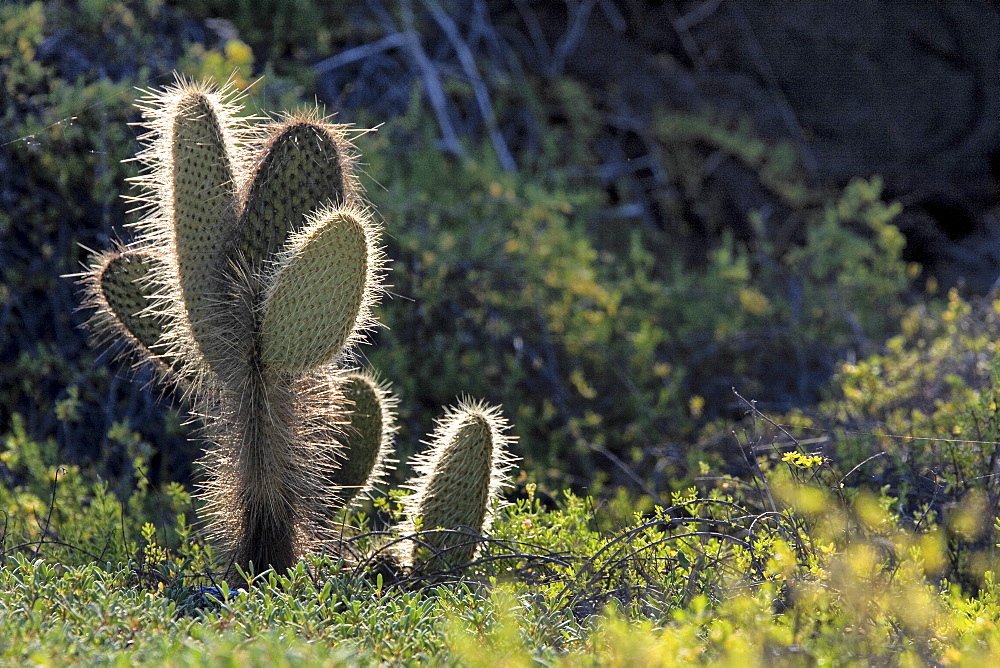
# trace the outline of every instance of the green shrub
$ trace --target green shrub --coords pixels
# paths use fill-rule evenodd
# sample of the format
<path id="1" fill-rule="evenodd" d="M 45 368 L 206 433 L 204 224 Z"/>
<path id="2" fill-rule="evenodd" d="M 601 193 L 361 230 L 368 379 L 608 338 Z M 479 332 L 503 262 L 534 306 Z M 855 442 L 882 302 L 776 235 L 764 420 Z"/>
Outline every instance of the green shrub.
<path id="1" fill-rule="evenodd" d="M 659 494 L 687 484 L 691 474 L 686 445 L 703 423 L 718 416 L 733 417 L 731 388 L 781 408 L 808 402 L 842 356 L 863 354 L 893 327 L 912 271 L 899 260 L 901 237 L 891 221 L 897 207 L 882 203 L 877 179 L 849 184 L 841 193 L 809 188 L 791 146 L 762 141 L 746 126 L 722 119 L 657 113 L 653 140 L 684 201 L 704 200 L 702 224 L 720 233 L 700 258 L 692 252 L 693 224 L 679 209 L 676 234 L 652 230 L 608 205 L 608 185 L 597 177 L 602 113 L 586 88 L 568 78 L 551 81 L 526 75 L 523 84 L 500 77 L 493 92 L 498 124 L 527 113 L 534 124 L 517 172 L 503 171 L 490 148 L 471 140 L 460 159 L 445 157 L 435 144 L 437 127 L 415 88 L 411 110 L 360 141 L 374 176 L 367 189 L 388 222 L 395 291 L 406 298 L 391 301 L 382 311 L 387 324 L 372 360 L 388 377 L 405 380 L 402 442 L 429 430 L 436 404 L 451 403 L 462 390 L 505 404 L 524 438 L 528 470 L 543 483 L 591 486 L 642 483 Z M 5 188 L 17 205 L 1 213 L 4 305 L 13 316 L 0 323 L 14 343 L 0 358 L 5 373 L 18 380 L 19 392 L 0 400 L 0 418 L 20 412 L 33 436 L 45 439 L 65 424 L 64 447 L 72 456 L 94 456 L 108 448 L 106 476 L 129 476 L 116 445 L 105 440 L 110 416 L 129 416 L 163 457 L 150 459 L 154 473 L 185 476 L 192 453 L 152 395 L 119 383 L 84 347 L 70 281 L 58 277 L 78 270 L 81 248 L 106 248 L 113 225 L 128 220 L 120 196 L 132 171 L 118 162 L 133 152 L 131 86 L 160 75 L 136 67 L 132 78 L 64 80 L 54 60 L 36 60 L 37 48 L 71 19 L 71 13 L 35 4 L 3 9 L 4 84 L 15 103 L 2 112 L 14 139 L 2 148 L 21 169 Z M 786 208 L 750 216 L 741 230 L 725 231 L 731 215 L 716 205 L 710 180 L 697 165 L 711 151 L 742 165 Z M 118 52 L 138 44 L 156 53 L 148 31 L 155 20 L 184 20 L 185 14 L 151 3 L 105 2 L 103 18 L 73 29 Z M 225 46 L 172 44 L 188 71 L 222 77 L 235 68 L 241 83 L 273 70 L 268 51 L 249 33 Z M 254 95 L 264 107 L 288 106 L 308 80 L 267 76 Z M 240 9 L 223 3 L 186 3 L 177 11 L 207 16 Z M 76 391 L 80 409 L 73 420 L 60 420 L 54 411 Z M 302 25 L 321 50 L 328 48 L 315 24 Z M 472 100 L 473 92 L 460 87 L 451 92 L 456 103 Z M 320 10 L 308 4 L 285 8 L 289 15 Z"/>
<path id="2" fill-rule="evenodd" d="M 71 81 L 62 76 L 58 58 L 39 59 L 38 48 L 64 26 L 71 13 L 34 3 L 0 7 L 0 80 L 7 103 L 0 112 L 5 133 L 0 152 L 6 175 L 0 190 L 5 205 L 0 211 L 0 336 L 5 343 L 0 353 L 0 375 L 7 390 L 0 399 L 0 425 L 10 425 L 14 413 L 22 415 L 29 434 L 42 440 L 58 436 L 63 455 L 69 460 L 104 457 L 106 476 L 131 478 L 129 467 L 120 460 L 121 449 L 105 437 L 116 415 L 130 417 L 156 445 L 174 448 L 162 461 L 171 469 L 183 472 L 183 447 L 165 424 L 162 410 L 148 391 L 121 387 L 86 344 L 78 312 L 79 298 L 72 280 L 63 276 L 78 272 L 89 248 L 105 246 L 114 226 L 127 220 L 127 204 L 121 197 L 135 168 L 121 162 L 135 150 L 132 128 L 135 78 L 115 81 L 92 72 Z M 110 13 L 109 25 L 95 31 L 109 50 L 144 47 L 142 35 L 125 36 L 124 4 L 111 2 L 122 10 Z"/>
<path id="3" fill-rule="evenodd" d="M 0 539 L 0 555 L 8 558 L 18 555 L 42 558 L 46 561 L 67 568 L 97 563 L 121 564 L 143 557 L 143 545 L 149 543 L 154 531 L 158 543 L 196 562 L 200 568 L 207 566 L 205 548 L 199 543 L 193 543 L 191 527 L 185 522 L 185 514 L 192 511 L 190 496 L 179 483 L 168 483 L 155 490 L 149 483 L 147 457 L 153 448 L 125 424 L 116 424 L 108 438 L 123 442 L 132 465 L 133 479 L 129 489 L 115 491 L 79 466 L 58 463 L 56 441 L 35 442 L 27 433 L 23 419 L 15 413 L 10 434 L 5 435 L 0 450 L 0 508 L 4 518 Z"/>
<path id="4" fill-rule="evenodd" d="M 995 481 L 1000 463 L 1000 422 L 998 416 L 996 327 L 1000 324 L 1000 302 L 987 299 L 965 302 L 953 289 L 942 308 L 916 307 L 902 319 L 902 333 L 888 341 L 884 352 L 853 364 L 844 364 L 835 380 L 831 398 L 820 407 L 820 414 L 836 426 L 836 455 L 843 460 L 866 461 L 850 483 L 870 487 L 886 486 L 897 499 L 897 513 L 918 526 L 936 518 L 949 532 L 949 556 L 965 582 L 980 582 L 1000 535 L 993 521 L 1000 513 Z"/>
<path id="5" fill-rule="evenodd" d="M 676 494 L 673 506 L 633 520 L 610 534 L 596 530 L 592 501 L 568 495 L 558 509 L 545 510 L 532 495 L 503 512 L 495 532 L 470 580 L 451 583 L 388 583 L 357 578 L 340 562 L 324 557 L 301 561 L 285 575 L 259 574 L 250 592 L 218 588 L 199 589 L 188 571 L 164 565 L 155 577 L 136 578 L 144 570 L 86 564 L 67 566 L 21 552 L 6 553 L 0 572 L 0 623 L 6 631 L 0 657 L 17 661 L 28 655 L 35 663 L 127 661 L 130 665 L 216 662 L 221 659 L 280 663 L 412 663 L 612 665 L 857 663 L 990 665 L 1000 650 L 996 623 L 1000 594 L 993 571 L 983 573 L 977 597 L 940 579 L 948 564 L 941 530 L 912 531 L 902 527 L 889 498 L 863 494 L 847 503 L 815 486 L 796 482 L 794 464 L 757 481 L 769 487 L 779 508 L 763 513 L 752 512 L 725 495 Z M 171 559 L 152 530 L 143 529 L 144 553 L 154 559 Z M 78 510 L 71 521 L 91 521 Z"/>
<path id="6" fill-rule="evenodd" d="M 663 444 L 690 439 L 705 420 L 727 414 L 733 385 L 754 398 L 787 408 L 815 395 L 842 355 L 863 353 L 890 331 L 904 307 L 909 280 L 917 270 L 901 261 L 903 237 L 891 221 L 900 207 L 883 203 L 879 179 L 854 181 L 838 194 L 810 193 L 800 212 L 807 222 L 802 244 L 779 247 L 759 215 L 750 216 L 759 234 L 751 244 L 727 234 L 702 267 L 688 267 L 681 248 L 663 247 L 629 221 L 605 217 L 603 192 L 555 167 L 524 175 L 502 172 L 486 147 L 468 148 L 468 157 L 455 161 L 432 148 L 431 128 L 408 116 L 393 122 L 365 142 L 371 173 L 380 175 L 367 189 L 388 223 L 393 291 L 404 299 L 391 300 L 382 308 L 387 327 L 372 360 L 392 377 L 410 379 L 396 388 L 405 397 L 418 397 L 426 406 L 453 396 L 463 387 L 511 407 L 528 459 L 525 468 L 541 481 L 599 485 L 609 469 L 614 483 L 634 481 L 628 470 L 661 464 L 648 484 L 657 491 L 684 485 L 689 474 L 683 450 Z M 402 417 L 426 429 L 427 416 L 403 413 Z"/>

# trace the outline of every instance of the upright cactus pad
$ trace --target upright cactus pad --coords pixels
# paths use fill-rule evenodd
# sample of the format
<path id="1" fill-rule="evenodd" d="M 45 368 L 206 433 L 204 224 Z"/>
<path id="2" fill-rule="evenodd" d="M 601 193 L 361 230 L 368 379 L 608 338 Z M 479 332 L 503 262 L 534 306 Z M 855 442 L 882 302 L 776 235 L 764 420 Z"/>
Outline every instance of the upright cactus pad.
<path id="1" fill-rule="evenodd" d="M 421 541 L 433 552 L 431 564 L 453 566 L 468 562 L 477 553 L 479 536 L 488 530 L 492 522 L 495 503 L 513 460 L 507 449 L 513 438 L 505 435 L 508 426 L 498 407 L 489 407 L 483 404 L 462 402 L 455 408 L 448 409 L 436 428 L 427 452 L 414 458 L 413 464 L 418 476 L 409 486 L 412 492 L 406 503 L 407 524 L 400 528 L 404 532 L 421 529 Z M 420 543 L 412 543 L 412 553 L 403 559 L 411 565 L 420 558 Z"/>
<path id="2" fill-rule="evenodd" d="M 347 422 L 342 429 L 340 440 L 343 447 L 339 452 L 339 467 L 332 472 L 331 481 L 339 490 L 344 503 L 348 503 L 355 498 L 366 495 L 384 475 L 396 429 L 394 421 L 395 398 L 390 395 L 387 387 L 368 372 L 358 371 L 346 375 L 341 384 L 344 400 Z"/>
<path id="3" fill-rule="evenodd" d="M 219 266 L 225 235 L 235 222 L 235 178 L 233 161 L 226 144 L 220 119 L 226 112 L 206 93 L 181 96 L 177 99 L 172 110 L 169 163 L 172 178 L 164 189 L 168 188 L 172 213 L 171 225 L 180 290 L 179 297 L 185 308 L 192 335 L 202 349 L 203 354 L 209 361 L 225 355 L 220 351 L 210 351 L 213 335 L 213 316 L 221 287 Z"/>
<path id="4" fill-rule="evenodd" d="M 239 232 L 233 243 L 233 251 L 241 255 L 251 271 L 259 271 L 266 262 L 282 249 L 289 235 L 302 228 L 304 221 L 319 205 L 350 206 L 360 199 L 352 167 L 355 152 L 346 138 L 345 127 L 328 123 L 313 111 L 301 111 L 263 129 L 260 134 L 261 149 L 255 157 L 251 178 L 246 182 L 241 195 L 243 202 Z"/>
<path id="5" fill-rule="evenodd" d="M 142 111 L 150 131 L 144 138 L 148 145 L 137 157 L 146 169 L 135 181 L 145 193 L 138 198 L 147 212 L 137 225 L 139 231 L 135 245 L 157 260 L 157 270 L 151 278 L 151 308 L 162 316 L 165 328 L 160 346 L 171 358 L 184 362 L 186 378 L 204 378 L 229 356 L 228 346 L 218 332 L 219 306 L 226 288 L 221 279 L 225 239 L 230 235 L 237 218 L 237 189 L 246 172 L 245 140 L 249 137 L 249 127 L 237 116 L 238 100 L 233 94 L 204 85 L 180 82 L 174 88 L 148 94 Z"/>

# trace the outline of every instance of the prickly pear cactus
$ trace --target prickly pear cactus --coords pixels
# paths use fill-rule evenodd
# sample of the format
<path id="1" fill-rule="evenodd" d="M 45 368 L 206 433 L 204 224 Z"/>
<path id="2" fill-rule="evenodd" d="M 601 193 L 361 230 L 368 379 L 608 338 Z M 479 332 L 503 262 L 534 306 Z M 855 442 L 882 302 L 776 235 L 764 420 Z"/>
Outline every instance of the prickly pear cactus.
<path id="1" fill-rule="evenodd" d="M 340 503 L 338 489 L 329 481 L 337 469 L 340 427 L 349 415 L 339 386 L 345 381 L 337 364 L 373 323 L 371 308 L 380 295 L 383 260 L 379 245 L 379 227 L 360 199 L 352 170 L 353 151 L 344 129 L 310 113 L 293 114 L 253 130 L 239 120 L 234 98 L 207 86 L 184 83 L 150 97 L 145 108 L 149 147 L 139 156 L 147 170 L 139 179 L 147 214 L 138 225 L 134 242 L 94 258 L 86 283 L 99 328 L 126 340 L 138 357 L 153 361 L 165 380 L 178 384 L 205 420 L 203 433 L 207 448 L 202 464 L 209 474 L 202 493 L 208 504 L 212 528 L 233 563 L 246 567 L 286 569 L 301 555 L 329 537 L 329 508 Z"/>
<path id="2" fill-rule="evenodd" d="M 370 373 L 346 370 L 354 347 L 375 324 L 372 310 L 381 295 L 385 260 L 379 245 L 381 230 L 354 178 L 354 151 L 345 126 L 336 125 L 314 112 L 298 112 L 253 128 L 238 116 L 239 100 L 229 92 L 181 80 L 167 91 L 150 93 L 144 108 L 148 146 L 138 157 L 146 169 L 136 180 L 144 193 L 136 199 L 146 214 L 136 226 L 135 241 L 96 256 L 82 279 L 86 305 L 95 309 L 92 325 L 95 332 L 119 341 L 139 360 L 152 364 L 164 382 L 177 388 L 203 421 L 205 483 L 201 487 L 211 532 L 224 550 L 233 580 L 236 567 L 286 571 L 301 555 L 333 545 L 337 511 L 379 482 L 390 460 L 395 400 Z M 496 410 L 470 404 L 450 412 L 437 431 L 431 453 L 419 461 L 420 476 L 412 485 L 411 513 L 420 526 L 484 530 L 507 465 L 505 425 Z"/>
<path id="3" fill-rule="evenodd" d="M 433 568 L 446 568 L 466 563 L 478 553 L 480 535 L 489 529 L 499 495 L 513 461 L 508 449 L 511 438 L 505 434 L 508 426 L 499 409 L 480 403 L 463 402 L 447 410 L 432 436 L 429 450 L 415 457 L 412 463 L 417 475 L 408 486 L 412 491 L 406 502 L 407 521 L 399 530 L 405 534 L 421 529 L 420 541 L 405 541 L 402 561 L 408 566 L 424 561 Z"/>

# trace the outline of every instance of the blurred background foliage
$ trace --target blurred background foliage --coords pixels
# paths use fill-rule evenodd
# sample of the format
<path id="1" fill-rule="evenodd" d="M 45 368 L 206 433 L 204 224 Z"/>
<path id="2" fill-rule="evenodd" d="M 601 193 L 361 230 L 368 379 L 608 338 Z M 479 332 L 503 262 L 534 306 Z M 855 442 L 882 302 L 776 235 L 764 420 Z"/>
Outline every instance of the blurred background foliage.
<path id="1" fill-rule="evenodd" d="M 782 94 L 782 72 L 765 68 L 772 43 L 757 33 L 765 3 L 599 1 L 377 0 L 362 2 L 211 0 L 70 0 L 0 5 L 0 431 L 4 436 L 0 481 L 43 500 L 38 464 L 83 467 L 124 498 L 140 484 L 190 486 L 196 475 L 185 413 L 151 386 L 148 370 L 130 370 L 87 340 L 73 278 L 89 252 L 129 234 L 128 178 L 135 175 L 139 91 L 170 84 L 175 69 L 190 77 L 227 81 L 248 92 L 248 114 L 272 113 L 316 100 L 340 120 L 378 130 L 358 135 L 364 186 L 386 223 L 392 297 L 378 311 L 384 326 L 362 354 L 401 395 L 401 453 L 417 449 L 438 408 L 463 392 L 503 404 L 518 433 L 524 483 L 609 495 L 620 486 L 661 503 L 677 490 L 741 476 L 803 447 L 845 472 L 865 463 L 843 481 L 891 496 L 908 519 L 943 512 L 975 489 L 995 511 L 998 458 L 993 379 L 997 308 L 975 296 L 989 289 L 988 198 L 963 200 L 962 236 L 943 220 L 958 210 L 924 187 L 858 160 L 848 174 L 820 135 L 797 122 L 797 96 Z M 740 396 L 788 428 L 774 433 Z M 658 71 L 663 78 L 632 80 L 623 70 Z M 755 443 L 741 441 L 745 419 L 754 423 Z M 730 51 L 733 33 L 744 41 L 740 59 Z M 740 114 L 735 93 L 757 101 Z M 960 264 L 972 243 L 984 253 Z"/>

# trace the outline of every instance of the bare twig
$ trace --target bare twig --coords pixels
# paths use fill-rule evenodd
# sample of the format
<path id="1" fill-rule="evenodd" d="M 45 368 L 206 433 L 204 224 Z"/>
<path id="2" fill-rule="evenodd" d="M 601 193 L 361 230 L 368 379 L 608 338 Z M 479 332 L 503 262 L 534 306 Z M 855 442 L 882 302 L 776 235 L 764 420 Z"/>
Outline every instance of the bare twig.
<path id="1" fill-rule="evenodd" d="M 62 467 L 57 467 L 54 473 L 50 497 L 50 501 L 45 520 L 41 528 L 41 532 L 40 539 L 33 554 L 32 559 L 36 559 L 40 548 L 49 529 L 50 524 L 53 511 L 56 504 L 56 497 L 59 474 L 63 471 Z"/>
<path id="2" fill-rule="evenodd" d="M 463 151 L 456 132 L 452 123 L 448 108 L 448 101 L 436 69 L 424 50 L 417 32 L 416 33 L 411 3 L 407 0 L 401 3 L 401 7 L 406 30 L 406 46 L 421 73 L 425 91 L 433 109 L 442 133 L 442 142 L 445 150 L 457 156 L 462 155 Z"/>
<path id="3" fill-rule="evenodd" d="M 567 3 L 567 9 L 569 26 L 557 43 L 552 55 L 552 59 L 547 72 L 554 76 L 562 73 L 567 59 L 578 46 L 594 5 L 597 0 L 584 0 L 575 4 L 575 9 L 571 11 Z"/>
<path id="4" fill-rule="evenodd" d="M 314 73 L 323 74 L 348 64 L 365 59 L 373 55 L 395 48 L 403 48 L 407 46 L 408 34 L 397 32 L 370 43 L 352 48 L 317 63 L 312 67 Z"/>
<path id="5" fill-rule="evenodd" d="M 501 133 L 498 128 L 487 88 L 475 62 L 471 49 L 462 38 L 454 21 L 441 8 L 435 0 L 423 0 L 434 19 L 444 32 L 455 51 L 464 72 L 473 88 L 476 101 L 487 128 L 498 159 L 503 169 L 509 172 L 516 172 L 516 164 Z"/>
<path id="6" fill-rule="evenodd" d="M 551 60 L 551 51 L 546 41 L 540 25 L 535 15 L 527 6 L 526 0 L 515 0 L 515 5 L 521 15 L 533 44 L 539 61 L 539 65 L 542 66 Z"/>
<path id="7" fill-rule="evenodd" d="M 706 0 L 686 14 L 679 16 L 675 22 L 675 27 L 679 30 L 689 31 L 689 30 L 709 17 L 721 4 L 723 0 Z"/>
<path id="8" fill-rule="evenodd" d="M 734 388 L 732 388 L 732 393 L 745 404 L 755 416 L 759 417 L 778 430 L 786 436 L 794 443 L 796 447 L 801 447 L 800 441 L 793 436 L 782 426 L 778 424 L 756 408 L 755 402 L 746 399 Z"/>
<path id="9" fill-rule="evenodd" d="M 612 0 L 598 0 L 602 11 L 614 30 L 619 33 L 623 32 L 627 28 L 627 24 L 625 18 Z"/>
<path id="10" fill-rule="evenodd" d="M 888 453 L 880 452 L 867 458 L 855 466 L 840 479 L 839 484 L 842 487 L 847 478 L 857 471 L 866 464 L 875 459 L 886 455 Z"/>
<path id="11" fill-rule="evenodd" d="M 676 34 L 680 40 L 682 47 L 693 64 L 696 70 L 705 70 L 705 62 L 700 49 L 683 18 L 678 13 L 675 7 L 667 3 L 665 6 L 670 18 L 670 22 Z"/>
<path id="12" fill-rule="evenodd" d="M 767 481 L 757 459 L 754 447 L 750 445 L 748 436 L 745 449 L 739 438 L 738 434 L 734 430 L 733 434 L 749 469 L 752 471 L 754 484 L 762 499 L 766 498 L 770 506 L 772 511 L 776 511 L 776 505 L 770 492 Z"/>
<path id="13" fill-rule="evenodd" d="M 585 440 L 586 445 L 593 451 L 603 455 L 607 458 L 616 466 L 648 496 L 655 499 L 657 495 L 638 474 L 622 460 L 612 452 L 606 448 L 592 443 L 588 440 Z"/>

